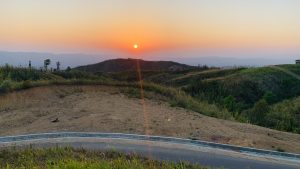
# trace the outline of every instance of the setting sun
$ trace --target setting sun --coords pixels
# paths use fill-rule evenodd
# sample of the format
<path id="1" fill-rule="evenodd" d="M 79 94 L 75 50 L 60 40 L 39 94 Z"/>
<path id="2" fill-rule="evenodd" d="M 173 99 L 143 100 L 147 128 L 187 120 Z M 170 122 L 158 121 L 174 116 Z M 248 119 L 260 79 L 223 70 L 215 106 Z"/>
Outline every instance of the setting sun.
<path id="1" fill-rule="evenodd" d="M 138 44 L 134 44 L 133 47 L 134 49 L 138 49 L 139 47 L 139 45 Z"/>

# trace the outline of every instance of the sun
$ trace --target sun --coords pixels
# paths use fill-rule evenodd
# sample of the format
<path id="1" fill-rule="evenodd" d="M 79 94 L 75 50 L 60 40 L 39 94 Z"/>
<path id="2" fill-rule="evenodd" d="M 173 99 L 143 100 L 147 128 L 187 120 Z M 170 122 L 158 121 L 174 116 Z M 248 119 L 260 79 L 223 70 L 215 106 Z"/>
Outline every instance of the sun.
<path id="1" fill-rule="evenodd" d="M 134 49 L 138 49 L 139 47 L 139 45 L 138 44 L 134 44 L 133 47 Z"/>

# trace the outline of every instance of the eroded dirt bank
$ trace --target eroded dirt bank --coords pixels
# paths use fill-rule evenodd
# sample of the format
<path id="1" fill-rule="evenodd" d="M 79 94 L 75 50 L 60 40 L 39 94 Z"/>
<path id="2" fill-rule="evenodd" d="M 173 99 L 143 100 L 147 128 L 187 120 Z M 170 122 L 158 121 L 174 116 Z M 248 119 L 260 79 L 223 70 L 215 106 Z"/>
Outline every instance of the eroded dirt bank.
<path id="1" fill-rule="evenodd" d="M 195 138 L 203 140 L 260 148 L 275 150 L 280 148 L 286 151 L 300 153 L 300 135 L 277 131 L 247 124 L 242 124 L 213 118 L 179 108 L 170 107 L 169 104 L 158 100 L 145 99 L 145 108 L 140 99 L 129 98 L 120 92 L 119 88 L 100 86 L 53 86 L 49 87 L 41 87 L 13 93 L 4 96 L 0 96 L 0 136 L 35 133 L 63 131 L 111 132 L 161 135 L 188 138 Z"/>

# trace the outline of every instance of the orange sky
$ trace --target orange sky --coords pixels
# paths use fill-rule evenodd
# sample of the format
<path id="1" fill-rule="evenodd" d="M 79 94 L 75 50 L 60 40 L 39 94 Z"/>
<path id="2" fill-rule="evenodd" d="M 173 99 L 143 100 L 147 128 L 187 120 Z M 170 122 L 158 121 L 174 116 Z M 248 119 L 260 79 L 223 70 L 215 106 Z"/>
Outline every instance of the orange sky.
<path id="1" fill-rule="evenodd" d="M 73 48 L 83 52 L 91 50 L 95 51 L 105 49 L 131 53 L 133 43 L 139 43 L 141 52 L 151 52 L 160 50 L 184 48 L 210 48 L 214 49 L 225 48 L 299 48 L 300 40 L 300 1 L 296 0 L 248 0 L 242 1 L 236 0 L 185 0 L 61 0 L 0 0 L 0 43 L 5 49 L 14 50 L 50 50 L 57 49 L 71 53 Z"/>

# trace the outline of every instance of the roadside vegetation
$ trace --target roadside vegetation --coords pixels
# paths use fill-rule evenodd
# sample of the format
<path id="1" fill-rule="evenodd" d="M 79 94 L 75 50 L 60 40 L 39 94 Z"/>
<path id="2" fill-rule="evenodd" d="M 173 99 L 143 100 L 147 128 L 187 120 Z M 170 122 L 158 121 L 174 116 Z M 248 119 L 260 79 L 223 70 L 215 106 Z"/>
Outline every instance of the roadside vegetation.
<path id="1" fill-rule="evenodd" d="M 271 106 L 266 115 L 266 121 L 267 125 L 275 129 L 283 131 L 287 131 L 296 133 L 300 133 L 300 97 L 296 97 L 296 98 L 285 100 L 281 102 Z"/>
<path id="2" fill-rule="evenodd" d="M 253 68 L 241 68 L 223 69 L 203 67 L 203 68 L 180 71 L 143 71 L 143 89 L 145 89 L 145 96 L 149 98 L 158 98 L 150 93 L 160 94 L 159 99 L 169 102 L 171 106 L 180 107 L 200 113 L 209 116 L 224 119 L 235 120 L 240 122 L 249 123 L 282 131 L 300 133 L 300 111 L 299 107 L 300 85 L 300 80 L 280 70 L 271 67 Z M 126 88 L 121 90 L 130 97 L 140 98 L 140 86 L 137 73 L 132 71 L 117 73 L 92 73 L 80 71 L 76 69 L 69 69 L 62 71 L 48 71 L 25 68 L 15 68 L 7 65 L 0 68 L 0 94 L 17 90 L 21 90 L 33 87 L 51 85 L 106 85 Z M 300 66 L 296 65 L 280 65 L 280 67 L 299 75 Z"/>
<path id="3" fill-rule="evenodd" d="M 57 148 L 42 149 L 38 149 L 28 148 L 24 150 L 10 149 L 12 150 L 2 150 L 0 153 L 0 167 L 4 169 L 18 169 L 22 168 L 39 169 L 106 169 L 209 169 L 209 168 L 198 165 L 191 164 L 182 162 L 183 163 L 160 162 L 145 158 L 135 155 L 128 155 L 112 151 L 110 152 L 89 151 L 84 149 L 74 149 L 69 147 L 61 148 L 55 147 Z"/>

